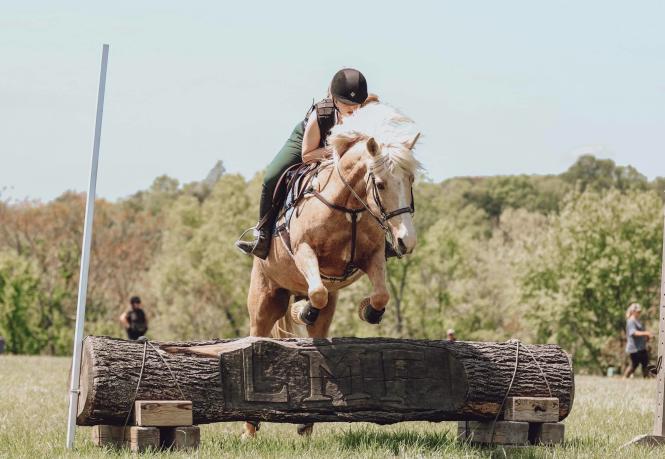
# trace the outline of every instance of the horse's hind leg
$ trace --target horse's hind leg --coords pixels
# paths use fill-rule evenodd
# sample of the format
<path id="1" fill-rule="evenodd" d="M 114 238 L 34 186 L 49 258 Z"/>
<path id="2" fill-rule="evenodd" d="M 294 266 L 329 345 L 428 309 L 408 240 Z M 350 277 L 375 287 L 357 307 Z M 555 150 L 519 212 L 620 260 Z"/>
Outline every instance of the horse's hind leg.
<path id="1" fill-rule="evenodd" d="M 314 325 L 307 327 L 308 335 L 312 338 L 324 338 L 328 336 L 329 330 L 336 307 L 338 296 L 338 292 L 329 292 L 327 307 L 321 311 L 321 314 Z M 313 423 L 308 423 L 306 424 L 299 424 L 297 427 L 298 434 L 304 436 L 308 436 L 312 434 L 313 430 Z"/>
<path id="2" fill-rule="evenodd" d="M 290 293 L 288 291 L 276 287 L 265 275 L 257 259 L 253 266 L 247 303 L 250 319 L 250 336 L 265 337 L 269 336 L 276 321 L 283 317 L 288 307 Z M 259 422 L 246 422 L 243 438 L 254 437 L 259 427 Z"/>

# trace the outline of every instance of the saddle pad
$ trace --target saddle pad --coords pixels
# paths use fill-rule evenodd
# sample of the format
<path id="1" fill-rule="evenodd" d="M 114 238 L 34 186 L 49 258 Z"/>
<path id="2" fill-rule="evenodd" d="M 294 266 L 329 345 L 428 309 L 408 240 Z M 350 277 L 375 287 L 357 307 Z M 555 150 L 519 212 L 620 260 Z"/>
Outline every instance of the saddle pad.
<path id="1" fill-rule="evenodd" d="M 286 196 L 283 203 L 272 203 L 279 206 L 279 218 L 277 219 L 272 231 L 273 235 L 275 236 L 284 230 L 288 231 L 291 219 L 295 210 L 297 202 L 307 190 L 311 184 L 312 176 L 317 168 L 317 164 L 299 164 L 285 171 L 277 186 L 286 186 Z"/>

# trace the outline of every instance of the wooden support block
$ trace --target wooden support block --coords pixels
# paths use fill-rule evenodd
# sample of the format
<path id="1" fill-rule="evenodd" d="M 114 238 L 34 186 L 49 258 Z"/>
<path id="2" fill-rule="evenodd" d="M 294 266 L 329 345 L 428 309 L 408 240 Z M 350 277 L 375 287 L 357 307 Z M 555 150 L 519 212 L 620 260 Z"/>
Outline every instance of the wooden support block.
<path id="1" fill-rule="evenodd" d="M 165 448 L 172 448 L 178 450 L 191 449 L 195 449 L 199 447 L 200 439 L 200 428 L 197 426 L 181 426 L 179 427 L 164 427 L 160 428 L 161 446 Z"/>
<path id="2" fill-rule="evenodd" d="M 559 398 L 519 397 L 509 397 L 506 401 L 503 416 L 504 420 L 512 421 L 533 422 L 557 422 L 560 420 L 559 411 Z"/>
<path id="3" fill-rule="evenodd" d="M 529 442 L 533 444 L 553 445 L 563 443 L 565 427 L 563 423 L 531 423 L 529 429 Z"/>
<path id="4" fill-rule="evenodd" d="M 125 430 L 123 426 L 101 425 L 96 425 L 92 427 L 92 441 L 95 446 L 103 447 L 108 446 L 119 447 L 123 445 L 124 441 L 124 434 Z"/>
<path id="5" fill-rule="evenodd" d="M 525 422 L 503 421 L 492 422 L 464 421 L 458 421 L 458 437 L 463 440 L 467 439 L 473 443 L 494 444 L 504 444 L 521 445 L 528 444 L 529 436 L 529 423 Z M 492 427 L 494 423 L 494 432 L 492 436 Z"/>
<path id="6" fill-rule="evenodd" d="M 135 425 L 140 426 L 171 427 L 187 426 L 193 424 L 192 401 L 157 401 L 141 400 L 135 402 Z"/>
<path id="7" fill-rule="evenodd" d="M 127 428 L 129 431 L 129 445 L 132 452 L 142 452 L 151 449 L 158 449 L 160 446 L 160 430 L 156 427 L 132 426 Z"/>

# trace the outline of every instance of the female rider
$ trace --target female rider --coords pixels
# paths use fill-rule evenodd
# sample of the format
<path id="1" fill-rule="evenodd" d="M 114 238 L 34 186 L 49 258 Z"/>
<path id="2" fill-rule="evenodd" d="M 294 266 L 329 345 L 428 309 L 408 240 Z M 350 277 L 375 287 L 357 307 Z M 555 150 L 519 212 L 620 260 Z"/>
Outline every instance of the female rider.
<path id="1" fill-rule="evenodd" d="M 366 79 L 360 71 L 346 67 L 335 74 L 330 85 L 329 96 L 312 106 L 303 121 L 297 124 L 288 140 L 266 169 L 260 201 L 259 221 L 255 229 L 255 240 L 251 241 L 238 240 L 235 244 L 243 253 L 265 259 L 269 252 L 272 236 L 272 230 L 286 190 L 282 189 L 275 191 L 280 177 L 290 167 L 301 162 L 310 163 L 319 161 L 331 153 L 326 147 L 326 140 L 333 126 L 342 122 L 343 118 L 350 115 L 364 103 L 377 100 L 376 96 L 368 96 Z"/>

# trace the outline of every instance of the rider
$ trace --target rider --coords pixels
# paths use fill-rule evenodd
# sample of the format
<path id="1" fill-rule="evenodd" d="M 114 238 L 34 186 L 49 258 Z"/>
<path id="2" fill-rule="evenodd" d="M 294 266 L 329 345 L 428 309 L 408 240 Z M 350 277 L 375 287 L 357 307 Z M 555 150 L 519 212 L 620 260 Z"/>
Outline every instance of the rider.
<path id="1" fill-rule="evenodd" d="M 326 146 L 326 140 L 332 128 L 364 104 L 379 100 L 375 95 L 368 95 L 366 79 L 360 71 L 350 68 L 344 68 L 336 73 L 331 82 L 328 97 L 312 105 L 303 121 L 298 123 L 286 143 L 268 166 L 264 178 L 260 202 L 259 221 L 255 229 L 255 240 L 251 241 L 238 240 L 235 244 L 241 251 L 248 255 L 252 254 L 262 259 L 268 256 L 272 236 L 271 231 L 285 195 L 283 186 L 275 193 L 280 178 L 287 169 L 302 162 L 309 163 L 317 162 L 330 155 L 330 151 Z"/>

